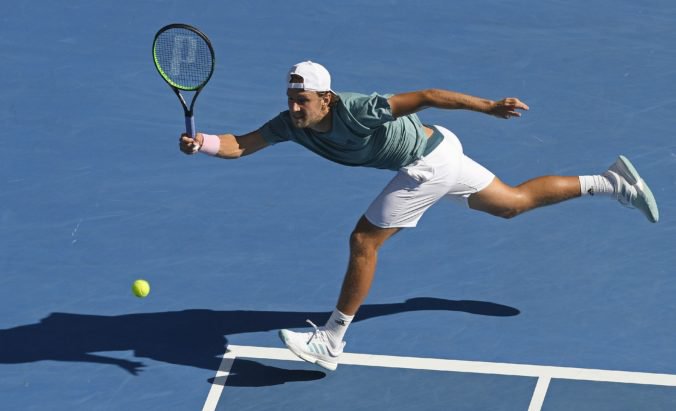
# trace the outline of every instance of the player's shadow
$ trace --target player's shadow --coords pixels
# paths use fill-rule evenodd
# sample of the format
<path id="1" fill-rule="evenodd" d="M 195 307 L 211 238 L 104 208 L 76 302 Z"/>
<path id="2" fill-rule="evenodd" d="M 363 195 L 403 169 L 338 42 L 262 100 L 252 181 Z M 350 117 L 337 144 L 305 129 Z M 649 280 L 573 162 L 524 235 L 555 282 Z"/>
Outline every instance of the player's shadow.
<path id="1" fill-rule="evenodd" d="M 168 363 L 191 366 L 215 371 L 219 367 L 227 342 L 227 336 L 235 334 L 304 327 L 308 318 L 319 324 L 325 322 L 330 314 L 326 312 L 225 311 L 201 310 L 186 310 L 174 312 L 146 313 L 110 316 L 62 313 L 53 313 L 38 323 L 0 330 L 0 364 L 29 363 L 44 360 L 72 362 L 84 362 L 115 365 L 134 375 L 142 370 L 143 363 L 96 353 L 133 350 L 136 357 L 144 357 Z M 491 316 L 514 316 L 520 313 L 516 308 L 489 302 L 475 301 L 457 301 L 434 298 L 414 298 L 401 303 L 383 304 L 370 304 L 362 306 L 356 321 L 405 312 L 434 310 L 462 312 Z M 287 370 L 268 366 L 252 361 L 237 360 L 232 377 L 227 380 L 227 385 L 250 386 L 274 385 L 294 381 L 302 381 L 323 378 L 325 374 L 319 371 Z"/>

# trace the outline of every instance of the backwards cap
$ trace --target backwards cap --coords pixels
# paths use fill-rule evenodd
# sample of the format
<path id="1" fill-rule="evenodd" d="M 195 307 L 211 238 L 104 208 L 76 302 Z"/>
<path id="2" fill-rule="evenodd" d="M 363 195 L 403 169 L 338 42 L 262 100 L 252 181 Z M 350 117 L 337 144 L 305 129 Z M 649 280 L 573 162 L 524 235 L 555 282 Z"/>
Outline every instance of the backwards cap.
<path id="1" fill-rule="evenodd" d="M 328 91 L 333 92 L 331 89 L 331 78 L 327 69 L 323 66 L 321 64 L 310 61 L 304 61 L 293 66 L 289 71 L 287 75 L 287 88 L 294 89 L 301 89 L 311 91 L 323 92 Z M 303 81 L 302 83 L 291 83 L 291 75 L 296 75 L 302 77 Z"/>

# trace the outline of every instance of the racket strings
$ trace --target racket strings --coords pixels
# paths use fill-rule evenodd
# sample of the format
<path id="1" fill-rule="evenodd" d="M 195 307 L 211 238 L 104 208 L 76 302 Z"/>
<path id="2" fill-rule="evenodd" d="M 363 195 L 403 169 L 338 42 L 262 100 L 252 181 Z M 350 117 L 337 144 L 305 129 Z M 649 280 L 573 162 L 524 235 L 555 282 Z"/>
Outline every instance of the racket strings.
<path id="1" fill-rule="evenodd" d="M 213 70 L 213 54 L 207 42 L 200 35 L 187 29 L 181 28 L 174 28 L 165 31 L 158 36 L 155 42 L 154 49 L 155 62 L 163 77 L 173 85 L 184 90 L 195 90 L 203 86 L 210 77 Z"/>

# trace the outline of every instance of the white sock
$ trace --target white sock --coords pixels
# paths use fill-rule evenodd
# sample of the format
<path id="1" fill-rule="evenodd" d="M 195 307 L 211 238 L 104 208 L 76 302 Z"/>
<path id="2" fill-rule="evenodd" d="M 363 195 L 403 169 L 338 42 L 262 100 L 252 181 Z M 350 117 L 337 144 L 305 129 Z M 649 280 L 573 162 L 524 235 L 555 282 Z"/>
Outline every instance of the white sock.
<path id="1" fill-rule="evenodd" d="M 612 184 L 609 179 L 604 176 L 600 175 L 593 175 L 589 176 L 579 176 L 580 183 L 581 187 L 581 196 L 590 195 L 592 196 L 597 195 L 611 196 L 614 192 L 614 189 Z"/>
<path id="2" fill-rule="evenodd" d="M 349 316 L 344 314 L 337 309 L 335 309 L 324 327 L 331 343 L 335 347 L 341 346 L 342 341 L 348 327 L 353 320 L 354 316 Z"/>

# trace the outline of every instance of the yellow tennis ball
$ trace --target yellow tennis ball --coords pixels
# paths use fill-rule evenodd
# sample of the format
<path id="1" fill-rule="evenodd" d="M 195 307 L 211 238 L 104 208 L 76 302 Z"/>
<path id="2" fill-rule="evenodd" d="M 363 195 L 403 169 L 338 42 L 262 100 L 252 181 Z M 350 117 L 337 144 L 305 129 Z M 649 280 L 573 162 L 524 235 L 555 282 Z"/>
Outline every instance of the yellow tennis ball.
<path id="1" fill-rule="evenodd" d="M 150 287 L 149 283 L 145 280 L 141 279 L 135 280 L 132 286 L 132 291 L 135 296 L 140 298 L 144 298 L 148 295 L 150 291 Z"/>

